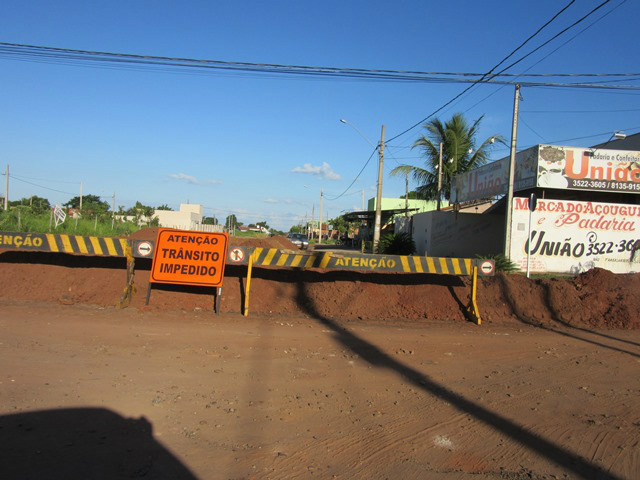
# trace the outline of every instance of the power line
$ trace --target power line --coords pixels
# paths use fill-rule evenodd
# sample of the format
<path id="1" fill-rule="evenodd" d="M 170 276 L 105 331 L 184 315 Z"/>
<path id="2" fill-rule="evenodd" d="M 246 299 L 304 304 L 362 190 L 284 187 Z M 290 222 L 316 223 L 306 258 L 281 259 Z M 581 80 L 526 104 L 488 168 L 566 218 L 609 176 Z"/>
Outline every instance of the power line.
<path id="1" fill-rule="evenodd" d="M 339 195 L 335 197 L 327 197 L 325 194 L 324 196 L 327 200 L 332 201 L 336 200 L 345 195 L 345 194 L 353 185 L 357 180 L 364 170 L 377 150 L 378 150 L 378 146 L 376 146 L 358 174 L 356 176 L 349 186 Z"/>
<path id="2" fill-rule="evenodd" d="M 81 182 L 66 181 L 58 180 L 44 179 L 27 177 L 20 175 L 10 174 L 10 178 L 23 179 L 39 181 L 55 183 L 68 184 L 75 184 L 79 185 Z"/>
<path id="3" fill-rule="evenodd" d="M 519 118 L 519 119 L 525 126 L 539 138 L 544 142 L 542 143 L 547 143 L 542 135 L 540 134 L 527 123 L 521 115 Z"/>
<path id="4" fill-rule="evenodd" d="M 520 110 L 521 113 L 534 114 L 543 113 L 547 114 L 551 113 L 558 114 L 563 114 L 586 113 L 611 113 L 632 112 L 636 112 L 640 111 L 640 109 L 614 109 L 612 110 Z"/>
<path id="5" fill-rule="evenodd" d="M 583 21 L 598 10 L 611 1 L 612 0 L 605 0 L 585 15 L 564 29 L 562 30 L 540 45 L 515 62 L 506 67 L 502 70 L 504 71 L 514 66 L 554 40 L 567 31 L 577 25 Z"/>
<path id="6" fill-rule="evenodd" d="M 566 41 L 543 57 L 535 63 L 530 66 L 521 73 L 516 75 L 515 78 L 519 78 L 523 76 L 528 76 L 527 72 L 536 65 L 540 63 L 561 48 L 570 42 L 578 36 L 606 17 L 618 8 L 628 0 L 622 0 L 619 4 L 595 20 L 577 33 L 571 37 Z M 497 93 L 505 87 L 501 85 L 501 87 L 495 90 L 488 95 L 465 110 L 463 113 L 467 112 Z"/>
<path id="7" fill-rule="evenodd" d="M 556 140 L 545 142 L 545 144 L 556 144 L 575 140 L 579 140 L 597 137 L 607 135 L 611 135 L 612 131 L 613 130 L 609 130 L 604 132 L 577 137 Z M 631 131 L 635 130 L 640 129 L 640 126 L 631 127 L 620 129 L 622 131 Z M 531 145 L 521 146 L 522 149 L 526 149 L 536 145 L 535 143 Z M 510 147 L 497 147 L 496 150 L 508 150 Z"/>
<path id="8" fill-rule="evenodd" d="M 537 65 L 543 61 L 558 50 L 563 47 L 574 39 L 578 36 L 609 15 L 614 11 L 624 4 L 628 0 L 622 0 L 620 3 L 607 12 L 590 24 L 583 29 L 578 32 L 546 55 L 530 66 L 525 72 Z M 596 8 L 597 10 L 602 4 Z"/>
<path id="9" fill-rule="evenodd" d="M 571 1 L 523 42 L 478 80 L 429 115 L 399 134 L 389 139 L 387 143 L 391 142 L 397 138 L 407 133 L 424 122 L 431 117 L 452 103 L 474 87 L 476 85 L 481 82 L 497 68 L 521 48 L 537 35 L 552 22 L 575 2 L 575 0 L 571 0 Z"/>
<path id="10" fill-rule="evenodd" d="M 12 178 L 15 180 L 28 184 L 51 191 L 70 195 L 75 196 L 78 194 L 59 190 L 36 184 L 35 183 L 20 179 L 10 174 L 8 178 Z"/>
<path id="11" fill-rule="evenodd" d="M 123 66 L 127 64 L 167 66 L 172 67 L 200 67 L 232 70 L 250 72 L 274 72 L 287 73 L 338 74 L 394 76 L 434 76 L 432 75 L 463 77 L 486 77 L 487 73 L 432 71 L 398 70 L 384 69 L 370 69 L 346 67 L 311 66 L 230 61 L 147 55 L 51 47 L 47 46 L 0 42 L 0 55 L 15 59 L 20 58 L 65 63 L 82 61 L 101 62 L 109 62 Z M 636 76 L 640 74 L 636 73 L 590 73 L 532 73 L 527 76 L 538 77 L 614 76 Z M 502 60 L 495 68 L 505 61 L 526 44 L 527 40 Z M 515 74 L 501 72 L 491 76 L 514 76 Z M 576 0 L 572 0 L 557 16 Z"/>

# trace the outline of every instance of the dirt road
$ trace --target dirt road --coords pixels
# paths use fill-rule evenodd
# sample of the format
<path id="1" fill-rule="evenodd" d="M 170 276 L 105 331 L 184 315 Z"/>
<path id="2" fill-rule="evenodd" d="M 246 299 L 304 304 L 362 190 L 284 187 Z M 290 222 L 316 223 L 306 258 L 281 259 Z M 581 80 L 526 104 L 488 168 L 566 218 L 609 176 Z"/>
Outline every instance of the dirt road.
<path id="1" fill-rule="evenodd" d="M 416 327 L 295 317 L 243 317 L 227 313 L 216 318 L 206 312 L 165 313 L 2 300 L 0 304 L 0 448 L 4 457 L 0 465 L 0 478 L 188 478 L 211 479 L 277 478 L 464 479 L 638 478 L 640 463 L 640 331 L 547 330 L 531 326 L 489 325 L 479 327 L 466 323 L 430 323 Z"/>

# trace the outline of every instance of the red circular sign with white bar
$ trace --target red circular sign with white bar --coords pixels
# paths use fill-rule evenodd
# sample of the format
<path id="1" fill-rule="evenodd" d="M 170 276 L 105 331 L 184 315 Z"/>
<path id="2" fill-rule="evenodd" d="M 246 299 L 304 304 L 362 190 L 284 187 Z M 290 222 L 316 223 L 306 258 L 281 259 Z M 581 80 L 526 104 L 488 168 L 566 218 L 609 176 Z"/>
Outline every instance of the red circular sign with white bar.
<path id="1" fill-rule="evenodd" d="M 481 261 L 479 266 L 479 270 L 482 275 L 489 276 L 494 274 L 495 266 L 495 265 L 494 261 L 490 260 L 484 260 L 482 261 Z"/>

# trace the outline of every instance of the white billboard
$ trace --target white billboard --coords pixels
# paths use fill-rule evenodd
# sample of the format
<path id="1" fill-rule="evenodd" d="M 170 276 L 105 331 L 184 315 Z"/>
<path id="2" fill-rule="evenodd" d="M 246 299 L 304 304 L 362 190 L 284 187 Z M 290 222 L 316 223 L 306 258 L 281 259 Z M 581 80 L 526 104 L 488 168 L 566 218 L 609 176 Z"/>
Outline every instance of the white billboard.
<path id="1" fill-rule="evenodd" d="M 473 170 L 457 175 L 452 179 L 451 198 L 451 203 L 460 203 L 507 194 L 508 180 L 509 156 L 491 163 L 486 164 Z M 538 158 L 538 145 L 517 153 L 515 158 L 514 181 L 514 191 L 536 187 L 536 170 Z"/>
<path id="2" fill-rule="evenodd" d="M 540 145 L 539 150 L 537 185 L 544 188 L 640 193 L 640 152 L 571 147 Z"/>
<path id="3" fill-rule="evenodd" d="M 631 250 L 636 241 L 640 241 L 640 205 L 627 205 L 591 202 L 538 199 L 536 211 L 532 213 L 531 238 L 531 249 L 528 244 L 528 226 L 529 214 L 527 198 L 515 197 L 512 206 L 512 235 L 510 257 L 522 270 L 526 270 L 527 252 L 530 251 L 530 272 L 578 273 L 597 267 L 609 270 L 616 273 L 627 273 L 640 272 L 640 254 L 636 255 L 635 261 L 630 262 Z"/>
<path id="4" fill-rule="evenodd" d="M 534 187 L 559 189 L 635 193 L 640 193 L 640 152 L 546 145 L 538 145 L 516 153 L 514 181 L 514 192 Z M 509 156 L 473 170 L 457 175 L 452 179 L 451 198 L 452 203 L 462 203 L 507 194 Z"/>

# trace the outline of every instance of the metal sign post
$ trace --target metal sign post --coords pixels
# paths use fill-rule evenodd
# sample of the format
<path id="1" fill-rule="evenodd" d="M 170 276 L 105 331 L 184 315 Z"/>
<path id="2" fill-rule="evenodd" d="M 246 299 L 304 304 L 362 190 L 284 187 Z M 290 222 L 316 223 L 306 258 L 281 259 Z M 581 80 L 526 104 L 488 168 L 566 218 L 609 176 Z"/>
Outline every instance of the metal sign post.
<path id="1" fill-rule="evenodd" d="M 531 238 L 531 234 L 532 214 L 535 210 L 537 206 L 537 200 L 536 196 L 533 192 L 530 197 L 528 202 L 529 214 L 528 236 L 527 251 L 527 272 L 526 274 L 527 278 L 530 278 L 530 258 Z"/>

